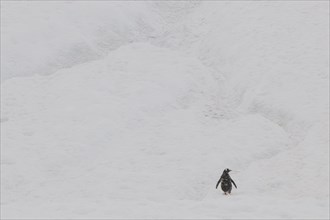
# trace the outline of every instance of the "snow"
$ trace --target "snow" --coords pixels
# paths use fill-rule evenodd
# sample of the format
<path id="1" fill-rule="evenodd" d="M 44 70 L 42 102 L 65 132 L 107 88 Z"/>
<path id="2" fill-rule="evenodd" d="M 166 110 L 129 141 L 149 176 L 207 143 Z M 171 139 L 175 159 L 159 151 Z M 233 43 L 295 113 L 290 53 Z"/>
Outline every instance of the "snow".
<path id="1" fill-rule="evenodd" d="M 159 27 L 162 22 L 159 16 L 153 12 L 151 7 L 146 4 L 132 2 L 128 4 L 124 2 L 98 3 L 86 1 L 82 2 L 67 1 L 35 2 L 34 1 L 12 2 L 5 1 L 1 3 L 1 38 L 2 46 L 1 51 L 4 56 L 1 58 L 2 64 L 1 79 L 6 79 L 18 76 L 28 76 L 36 74 L 47 75 L 63 68 L 70 67 L 74 65 L 103 57 L 110 51 L 130 42 L 148 39 Z"/>
<path id="2" fill-rule="evenodd" d="M 1 219 L 48 219 L 52 218 L 107 219 L 123 218 L 256 219 L 329 219 L 329 2 L 313 1 L 276 2 L 147 2 L 84 1 L 70 2 L 8 2 L 1 3 Z M 231 175 L 237 186 L 228 197 L 214 187 L 225 168 L 232 169 Z"/>

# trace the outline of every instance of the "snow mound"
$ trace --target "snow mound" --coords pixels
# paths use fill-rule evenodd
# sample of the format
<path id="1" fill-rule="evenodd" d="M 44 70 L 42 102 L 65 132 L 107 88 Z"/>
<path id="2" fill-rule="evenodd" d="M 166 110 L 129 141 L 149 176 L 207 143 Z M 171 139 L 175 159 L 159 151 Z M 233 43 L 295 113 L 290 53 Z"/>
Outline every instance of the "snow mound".
<path id="1" fill-rule="evenodd" d="M 142 41 L 154 36 L 160 31 L 162 20 L 148 3 L 143 3 L 131 2 L 128 4 L 124 2 L 83 2 L 67 1 L 63 2 L 59 1 L 51 2 L 26 2 L 4 1 L 1 5 L 1 41 L 2 43 L 1 52 L 3 56 L 1 56 L 1 79 L 3 80 L 17 76 L 46 75 L 56 72 L 57 70 L 104 57 L 108 52 L 128 43 Z"/>

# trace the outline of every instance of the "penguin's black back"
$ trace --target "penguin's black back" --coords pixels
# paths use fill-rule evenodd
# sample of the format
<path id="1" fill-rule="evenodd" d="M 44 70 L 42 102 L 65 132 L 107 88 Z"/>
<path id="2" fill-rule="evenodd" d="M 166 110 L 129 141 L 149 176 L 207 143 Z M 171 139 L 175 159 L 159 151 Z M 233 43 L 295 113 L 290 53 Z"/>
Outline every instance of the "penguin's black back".
<path id="1" fill-rule="evenodd" d="M 231 178 L 229 174 L 227 173 L 229 172 L 223 172 L 222 176 L 221 177 L 222 181 L 221 182 L 221 187 L 222 189 L 225 193 L 228 192 L 230 193 L 232 188 Z"/>
<path id="2" fill-rule="evenodd" d="M 223 179 L 221 183 L 221 187 L 224 192 L 231 192 L 232 186 L 231 181 L 226 179 Z"/>

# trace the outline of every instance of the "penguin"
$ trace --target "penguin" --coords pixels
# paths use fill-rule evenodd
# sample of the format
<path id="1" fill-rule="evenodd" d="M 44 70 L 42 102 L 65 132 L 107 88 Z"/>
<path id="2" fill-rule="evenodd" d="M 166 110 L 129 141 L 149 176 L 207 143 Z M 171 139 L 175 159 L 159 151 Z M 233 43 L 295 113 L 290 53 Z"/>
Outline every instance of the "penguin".
<path id="1" fill-rule="evenodd" d="M 231 178 L 229 174 L 229 173 L 231 170 L 227 168 L 227 169 L 224 170 L 221 176 L 216 185 L 216 190 L 221 181 L 221 187 L 224 192 L 225 195 L 230 194 L 231 194 L 232 186 L 232 182 L 237 190 L 237 187 L 235 183 Z"/>

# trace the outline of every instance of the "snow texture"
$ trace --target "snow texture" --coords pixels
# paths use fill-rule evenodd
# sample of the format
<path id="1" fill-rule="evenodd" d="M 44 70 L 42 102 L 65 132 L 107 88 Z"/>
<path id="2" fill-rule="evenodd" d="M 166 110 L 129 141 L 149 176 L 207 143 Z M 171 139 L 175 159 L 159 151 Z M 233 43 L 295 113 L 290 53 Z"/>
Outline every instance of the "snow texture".
<path id="1" fill-rule="evenodd" d="M 6 219 L 130 219 L 181 219 L 329 219 L 329 1 L 203 1 L 175 1 L 171 2 L 151 1 L 126 2 L 106 1 L 13 1 L 1 1 L 1 218 Z M 226 197 L 215 185 L 225 168 L 232 168 L 231 176 L 239 187 Z"/>

